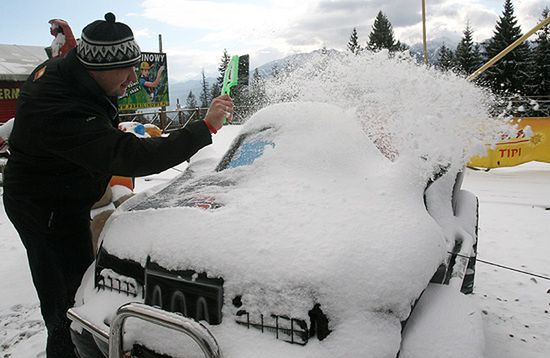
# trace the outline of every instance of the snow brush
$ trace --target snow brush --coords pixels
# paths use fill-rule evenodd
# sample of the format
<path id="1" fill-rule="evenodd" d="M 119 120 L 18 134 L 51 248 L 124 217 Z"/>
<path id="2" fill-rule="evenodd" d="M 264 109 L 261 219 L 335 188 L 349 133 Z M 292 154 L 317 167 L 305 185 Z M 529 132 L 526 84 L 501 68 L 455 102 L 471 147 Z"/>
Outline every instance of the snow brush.
<path id="1" fill-rule="evenodd" d="M 221 93 L 221 95 L 227 95 L 231 96 L 231 89 L 238 85 L 248 85 L 249 71 L 249 55 L 241 55 L 243 56 L 233 55 L 230 60 L 225 71 Z M 223 124 L 227 123 L 227 119 L 226 117 Z"/>

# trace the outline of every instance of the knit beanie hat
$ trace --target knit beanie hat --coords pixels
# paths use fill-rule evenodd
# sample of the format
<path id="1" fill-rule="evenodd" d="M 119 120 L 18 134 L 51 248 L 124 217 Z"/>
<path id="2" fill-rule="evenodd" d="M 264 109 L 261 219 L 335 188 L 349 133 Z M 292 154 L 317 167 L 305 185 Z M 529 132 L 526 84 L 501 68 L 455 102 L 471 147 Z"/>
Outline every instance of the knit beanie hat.
<path id="1" fill-rule="evenodd" d="M 140 48 L 134 39 L 132 31 L 127 25 L 119 22 L 115 22 L 115 15 L 108 12 L 105 16 L 105 21 L 98 20 L 91 23 L 84 28 L 76 49 L 77 57 L 86 69 L 100 71 L 134 66 L 140 62 L 141 54 Z"/>

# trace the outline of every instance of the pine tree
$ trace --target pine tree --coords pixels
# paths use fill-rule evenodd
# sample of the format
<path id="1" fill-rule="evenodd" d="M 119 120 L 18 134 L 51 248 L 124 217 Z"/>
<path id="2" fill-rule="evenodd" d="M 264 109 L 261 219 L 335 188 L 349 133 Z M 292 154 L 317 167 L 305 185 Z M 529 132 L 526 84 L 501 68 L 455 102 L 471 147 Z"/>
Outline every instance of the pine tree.
<path id="1" fill-rule="evenodd" d="M 524 90 L 528 75 L 529 48 L 528 44 L 524 43 L 517 47 L 485 72 L 483 78 L 490 87 L 496 92 L 506 91 L 511 94 L 521 92 Z M 511 0 L 505 0 L 503 14 L 497 22 L 493 37 L 490 39 L 486 48 L 488 59 L 492 58 L 503 50 L 509 45 L 522 36 L 521 30 L 514 15 L 514 9 Z"/>
<path id="2" fill-rule="evenodd" d="M 481 66 L 483 61 L 480 52 L 479 45 L 474 43 L 473 38 L 473 31 L 468 22 L 465 29 L 463 32 L 463 37 L 457 46 L 455 53 L 455 61 L 458 72 L 466 76 L 472 73 L 476 70 Z"/>
<path id="3" fill-rule="evenodd" d="M 535 100 L 539 99 L 537 108 L 532 115 L 537 115 L 546 116 L 550 115 L 550 103 L 540 101 L 543 100 L 550 100 L 550 25 L 547 25 L 537 32 L 537 37 L 535 41 L 535 46 L 532 52 L 532 56 L 530 66 L 530 73 L 529 80 L 526 91 L 528 96 L 532 96 Z M 550 16 L 550 10 L 547 6 L 543 11 L 541 21 Z"/>
<path id="4" fill-rule="evenodd" d="M 409 46 L 404 43 L 402 43 L 398 40 L 393 50 L 394 51 L 402 52 L 408 50 L 409 48 Z"/>
<path id="5" fill-rule="evenodd" d="M 536 46 L 533 50 L 532 61 L 532 69 L 529 90 L 530 88 L 529 94 L 537 96 L 550 96 L 550 25 L 547 25 L 537 32 L 537 37 L 535 41 Z M 547 6 L 543 11 L 541 21 L 550 16 L 550 10 Z"/>
<path id="6" fill-rule="evenodd" d="M 271 71 L 272 77 L 276 79 L 280 77 L 282 74 L 283 73 L 278 64 L 274 64 L 271 69 Z"/>
<path id="7" fill-rule="evenodd" d="M 347 49 L 352 53 L 357 55 L 362 50 L 358 40 L 358 37 L 356 28 L 354 27 L 351 34 L 350 39 L 347 45 Z"/>
<path id="8" fill-rule="evenodd" d="M 386 16 L 380 10 L 374 22 L 371 33 L 369 35 L 369 40 L 367 45 L 370 50 L 377 51 L 383 49 L 387 49 L 391 51 L 396 51 L 396 42 L 393 33 L 392 25 Z"/>
<path id="9" fill-rule="evenodd" d="M 223 86 L 224 75 L 231 58 L 228 53 L 226 49 L 225 48 L 221 59 L 218 68 L 219 75 L 217 79 L 217 82 L 220 88 L 220 90 Z"/>
<path id="10" fill-rule="evenodd" d="M 437 68 L 442 71 L 449 71 L 455 68 L 455 57 L 454 52 L 443 44 L 439 50 L 437 59 L 436 68 Z"/>
<path id="11" fill-rule="evenodd" d="M 212 99 L 221 95 L 221 89 L 218 83 L 217 82 L 213 82 L 210 89 L 210 96 Z"/>
<path id="12" fill-rule="evenodd" d="M 205 108 L 209 106 L 210 102 L 210 94 L 207 81 L 205 76 L 204 67 L 201 72 L 201 91 L 200 95 L 201 107 Z"/>
<path id="13" fill-rule="evenodd" d="M 197 100 L 195 95 L 194 95 L 192 91 L 190 91 L 187 97 L 186 102 L 186 108 L 191 109 L 197 108 L 198 106 Z"/>
<path id="14" fill-rule="evenodd" d="M 250 83 L 250 91 L 248 101 L 249 101 L 248 105 L 250 106 L 252 111 L 256 111 L 265 106 L 266 102 L 265 81 L 259 72 L 257 68 L 253 72 Z"/>

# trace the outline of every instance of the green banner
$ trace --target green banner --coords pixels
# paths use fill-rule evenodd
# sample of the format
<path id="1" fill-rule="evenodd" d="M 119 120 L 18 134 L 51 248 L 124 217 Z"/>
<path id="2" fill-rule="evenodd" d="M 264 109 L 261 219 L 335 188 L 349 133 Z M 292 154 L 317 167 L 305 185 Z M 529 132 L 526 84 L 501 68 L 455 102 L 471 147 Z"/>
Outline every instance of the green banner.
<path id="1" fill-rule="evenodd" d="M 156 107 L 169 106 L 168 78 L 167 73 L 167 59 L 165 53 L 158 53 L 142 52 L 141 57 L 141 61 L 135 68 L 136 76 L 138 80 L 130 84 L 124 96 L 119 97 L 119 110 L 131 110 Z"/>

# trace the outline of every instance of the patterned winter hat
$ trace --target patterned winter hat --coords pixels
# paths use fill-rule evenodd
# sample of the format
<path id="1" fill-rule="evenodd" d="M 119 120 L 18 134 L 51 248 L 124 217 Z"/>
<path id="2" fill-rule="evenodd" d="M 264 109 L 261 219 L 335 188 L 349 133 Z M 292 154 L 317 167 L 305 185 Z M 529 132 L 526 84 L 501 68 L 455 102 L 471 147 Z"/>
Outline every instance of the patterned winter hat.
<path id="1" fill-rule="evenodd" d="M 134 39 L 132 31 L 127 25 L 115 21 L 115 15 L 108 12 L 105 16 L 105 21 L 99 20 L 93 22 L 84 28 L 76 49 L 78 58 L 85 68 L 98 71 L 129 67 L 136 65 L 140 62 L 141 54 L 140 48 Z"/>

